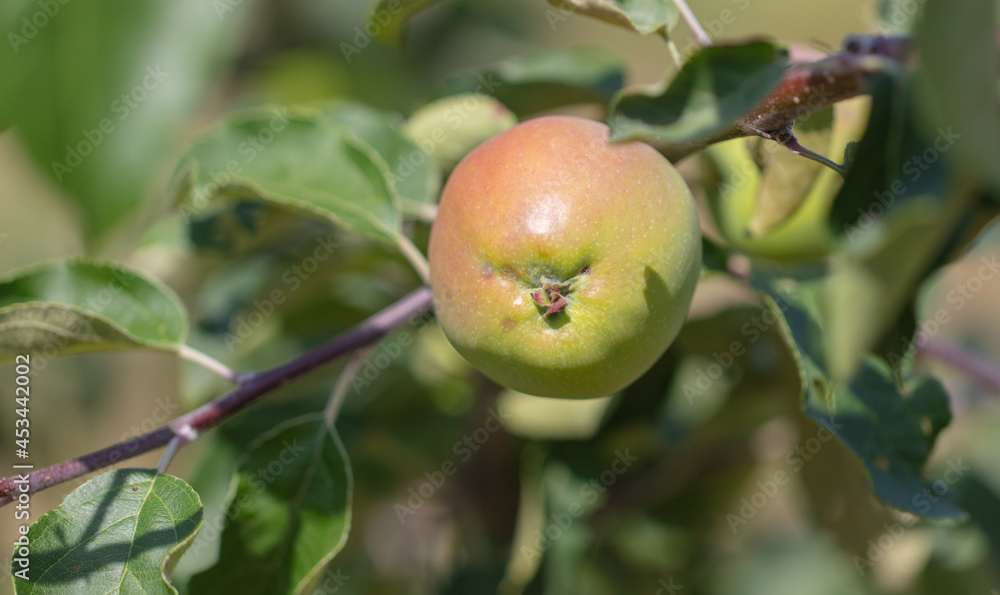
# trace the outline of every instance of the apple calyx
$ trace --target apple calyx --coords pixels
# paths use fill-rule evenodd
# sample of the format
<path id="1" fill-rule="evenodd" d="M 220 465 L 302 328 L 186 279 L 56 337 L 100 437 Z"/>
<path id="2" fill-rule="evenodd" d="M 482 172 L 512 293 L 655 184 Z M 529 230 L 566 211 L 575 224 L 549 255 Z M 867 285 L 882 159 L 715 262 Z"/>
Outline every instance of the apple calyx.
<path id="1" fill-rule="evenodd" d="M 566 297 L 569 293 L 571 288 L 571 282 L 558 282 L 550 280 L 543 275 L 540 279 L 541 286 L 532 290 L 530 293 L 532 299 L 539 307 L 546 308 L 543 316 L 548 317 L 561 312 L 568 304 Z"/>
<path id="2" fill-rule="evenodd" d="M 555 280 L 545 275 L 541 275 L 536 278 L 536 286 L 529 290 L 530 296 L 536 305 L 544 309 L 543 317 L 548 318 L 564 310 L 569 304 L 569 296 L 573 293 L 580 275 L 591 275 L 591 270 L 589 266 L 581 269 L 578 275 L 564 281 Z"/>

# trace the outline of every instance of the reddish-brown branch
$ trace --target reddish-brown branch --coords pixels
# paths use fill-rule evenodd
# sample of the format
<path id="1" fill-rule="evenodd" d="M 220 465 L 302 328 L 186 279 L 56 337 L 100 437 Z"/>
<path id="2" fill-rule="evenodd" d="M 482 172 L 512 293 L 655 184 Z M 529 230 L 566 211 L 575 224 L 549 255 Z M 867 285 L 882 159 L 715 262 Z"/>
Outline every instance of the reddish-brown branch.
<path id="1" fill-rule="evenodd" d="M 33 493 L 164 446 L 177 435 L 173 428 L 190 428 L 200 433 L 217 425 L 263 396 L 300 377 L 357 349 L 373 344 L 392 331 L 422 314 L 430 311 L 432 300 L 430 289 L 423 287 L 361 323 L 351 330 L 283 365 L 256 376 L 230 393 L 180 417 L 167 425 L 135 438 L 108 447 L 28 474 L 28 493 Z M 0 506 L 10 503 L 21 493 L 17 476 L 0 479 Z"/>
<path id="2" fill-rule="evenodd" d="M 714 143 L 741 137 L 756 136 L 772 139 L 781 132 L 789 130 L 796 119 L 842 101 L 867 93 L 870 77 L 902 69 L 906 59 L 905 55 L 875 52 L 857 53 L 845 50 L 831 54 L 814 62 L 795 64 L 789 67 L 778 84 L 769 95 L 727 129 L 703 141 L 660 148 L 661 152 L 672 162 L 676 162 Z"/>

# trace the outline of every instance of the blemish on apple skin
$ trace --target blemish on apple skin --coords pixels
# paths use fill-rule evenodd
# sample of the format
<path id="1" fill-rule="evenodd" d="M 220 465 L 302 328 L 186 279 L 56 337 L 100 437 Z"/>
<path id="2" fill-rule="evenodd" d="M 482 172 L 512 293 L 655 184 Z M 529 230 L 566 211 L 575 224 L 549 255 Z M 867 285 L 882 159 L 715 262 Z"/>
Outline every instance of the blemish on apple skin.
<path id="1" fill-rule="evenodd" d="M 484 264 L 481 270 L 481 277 L 485 280 L 492 279 L 494 275 L 492 267 L 488 264 Z"/>
<path id="2" fill-rule="evenodd" d="M 510 331 L 515 327 L 515 322 L 512 318 L 508 317 L 502 321 L 501 326 L 504 331 Z"/>

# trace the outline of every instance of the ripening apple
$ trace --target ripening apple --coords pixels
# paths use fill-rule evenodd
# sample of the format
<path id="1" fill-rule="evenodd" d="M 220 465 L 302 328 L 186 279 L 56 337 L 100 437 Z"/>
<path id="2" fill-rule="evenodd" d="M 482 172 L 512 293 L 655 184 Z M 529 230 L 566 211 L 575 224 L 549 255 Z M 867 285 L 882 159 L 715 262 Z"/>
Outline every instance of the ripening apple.
<path id="1" fill-rule="evenodd" d="M 683 179 L 668 161 L 648 145 L 636 142 L 610 144 L 606 125 L 576 117 L 552 116 L 528 120 L 478 146 L 459 163 L 446 184 L 430 239 L 429 255 L 437 319 L 452 344 L 472 365 L 502 385 L 526 393 L 547 397 L 584 398 L 612 395 L 637 379 L 664 353 L 682 327 L 701 268 L 701 238 L 694 200 Z"/>

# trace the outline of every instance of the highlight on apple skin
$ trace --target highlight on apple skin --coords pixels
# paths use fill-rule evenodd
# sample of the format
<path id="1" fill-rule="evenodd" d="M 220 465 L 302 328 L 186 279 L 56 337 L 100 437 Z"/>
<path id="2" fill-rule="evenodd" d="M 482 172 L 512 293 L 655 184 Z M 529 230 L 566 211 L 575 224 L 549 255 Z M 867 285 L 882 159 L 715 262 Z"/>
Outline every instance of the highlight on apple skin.
<path id="1" fill-rule="evenodd" d="M 524 122 L 478 146 L 459 163 L 446 184 L 431 233 L 429 251 L 436 315 L 451 344 L 477 369 L 508 388 L 540 396 L 570 398 L 601 397 L 620 391 L 646 372 L 672 343 L 685 319 L 701 268 L 701 237 L 694 200 L 682 177 L 663 156 L 643 142 L 608 143 L 609 128 L 600 123 L 570 116 L 547 116 Z"/>

